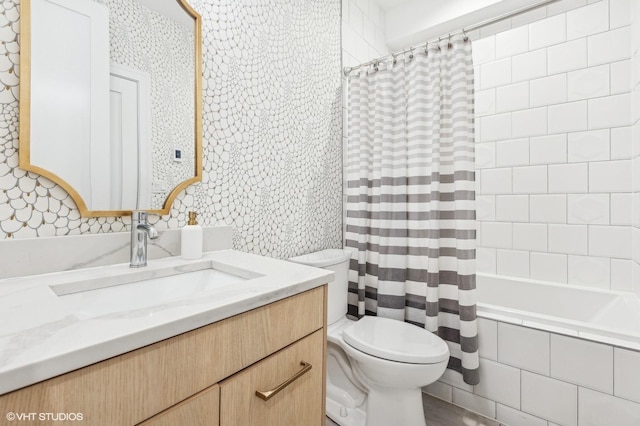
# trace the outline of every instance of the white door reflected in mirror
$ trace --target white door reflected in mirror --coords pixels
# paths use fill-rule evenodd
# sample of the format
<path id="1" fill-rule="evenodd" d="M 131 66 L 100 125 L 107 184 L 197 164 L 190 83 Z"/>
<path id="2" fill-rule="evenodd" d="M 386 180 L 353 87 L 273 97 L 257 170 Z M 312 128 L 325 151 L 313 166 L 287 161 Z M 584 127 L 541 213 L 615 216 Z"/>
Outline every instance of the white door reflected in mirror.
<path id="1" fill-rule="evenodd" d="M 109 207 L 118 210 L 134 210 L 151 205 L 151 191 L 150 184 L 152 180 L 151 168 L 152 161 L 150 149 L 151 111 L 150 77 L 147 72 L 135 70 L 121 65 L 112 64 L 110 79 L 110 144 L 109 171 L 102 183 L 105 187 L 92 192 L 109 195 Z"/>
<path id="2" fill-rule="evenodd" d="M 92 175 L 102 175 L 105 169 L 98 156 L 91 153 L 98 147 L 109 147 L 109 92 L 104 89 L 109 87 L 109 50 L 109 10 L 104 6 L 91 1 L 77 0 L 32 0 L 31 19 L 32 26 L 31 43 L 31 163 L 53 173 L 75 188 L 90 209 L 103 209 L 94 205 L 92 194 Z"/>

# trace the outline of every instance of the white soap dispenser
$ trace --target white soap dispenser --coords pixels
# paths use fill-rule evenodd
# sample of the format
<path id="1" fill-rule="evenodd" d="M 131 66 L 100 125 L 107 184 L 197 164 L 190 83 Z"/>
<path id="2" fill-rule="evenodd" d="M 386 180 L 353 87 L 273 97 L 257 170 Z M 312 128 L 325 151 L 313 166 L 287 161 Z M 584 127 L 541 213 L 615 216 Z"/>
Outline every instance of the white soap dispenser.
<path id="1" fill-rule="evenodd" d="M 181 257 L 184 259 L 198 259 L 202 257 L 203 241 L 203 231 L 201 226 L 197 224 L 196 216 L 196 212 L 191 211 L 188 213 L 189 217 L 188 224 L 182 228 L 181 235 Z"/>

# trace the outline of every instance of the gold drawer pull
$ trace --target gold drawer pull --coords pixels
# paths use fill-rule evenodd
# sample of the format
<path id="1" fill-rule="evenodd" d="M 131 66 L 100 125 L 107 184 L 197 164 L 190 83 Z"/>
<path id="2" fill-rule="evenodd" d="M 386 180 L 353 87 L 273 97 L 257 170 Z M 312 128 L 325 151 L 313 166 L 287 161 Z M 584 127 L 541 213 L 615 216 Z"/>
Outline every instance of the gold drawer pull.
<path id="1" fill-rule="evenodd" d="M 260 391 L 256 390 L 255 394 L 259 397 L 265 401 L 267 401 L 306 373 L 312 368 L 312 364 L 302 361 L 301 360 L 302 369 L 300 370 L 291 377 L 281 384 L 275 388 L 271 390 L 267 391 Z"/>

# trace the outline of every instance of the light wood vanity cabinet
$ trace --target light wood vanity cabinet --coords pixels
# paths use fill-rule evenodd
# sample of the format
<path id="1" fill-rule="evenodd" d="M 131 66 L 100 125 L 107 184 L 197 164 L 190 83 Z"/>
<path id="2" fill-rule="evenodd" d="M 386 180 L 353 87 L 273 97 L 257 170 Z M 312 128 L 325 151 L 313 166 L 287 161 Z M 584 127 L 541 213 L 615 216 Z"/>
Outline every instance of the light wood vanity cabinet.
<path id="1" fill-rule="evenodd" d="M 146 426 L 201 425 L 211 426 L 252 425 L 324 426 L 325 359 L 326 349 L 326 285 L 145 347 L 0 396 L 0 412 L 23 412 L 82 413 L 85 425 L 128 425 L 141 424 Z M 256 395 L 256 391 L 269 391 L 293 378 L 290 383 L 266 402 Z M 310 364 L 309 370 L 302 362 Z"/>
<path id="2" fill-rule="evenodd" d="M 220 383 L 220 426 L 241 426 L 252 425 L 271 426 L 294 425 L 311 425 L 318 424 L 319 419 L 324 418 L 322 386 L 324 377 L 322 352 L 316 349 L 323 346 L 324 334 L 322 330 L 318 331 Z M 286 387 L 266 401 L 256 396 L 256 390 L 264 392 L 272 390 L 294 378 Z M 304 360 L 307 366 L 301 365 Z"/>
<path id="3" fill-rule="evenodd" d="M 165 426 L 188 425 L 198 425 L 219 426 L 220 398 L 220 385 L 214 385 L 195 395 L 140 424 L 142 426 Z"/>

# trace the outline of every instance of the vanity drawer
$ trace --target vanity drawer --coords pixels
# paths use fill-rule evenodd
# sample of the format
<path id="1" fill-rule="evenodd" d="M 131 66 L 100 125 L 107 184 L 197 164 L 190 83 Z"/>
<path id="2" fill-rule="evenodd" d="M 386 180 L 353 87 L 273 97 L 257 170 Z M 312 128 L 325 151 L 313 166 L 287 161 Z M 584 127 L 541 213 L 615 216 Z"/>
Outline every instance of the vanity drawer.
<path id="1" fill-rule="evenodd" d="M 16 412 L 82 413 L 86 424 L 136 424 L 157 414 L 323 327 L 325 285 L 180 335 L 1 396 L 0 409 Z"/>
<path id="2" fill-rule="evenodd" d="M 218 385 L 214 385 L 207 389 L 151 418 L 139 424 L 139 426 L 164 426 L 187 425 L 196 425 L 219 426 L 219 412 L 220 390 Z"/>
<path id="3" fill-rule="evenodd" d="M 323 395 L 324 364 L 323 353 L 325 335 L 322 329 L 231 377 L 220 384 L 220 426 L 282 426 L 307 426 L 324 424 Z M 268 400 L 264 400 L 256 394 L 256 391 L 265 391 L 277 389 L 279 385 L 284 388 L 270 396 Z"/>

